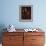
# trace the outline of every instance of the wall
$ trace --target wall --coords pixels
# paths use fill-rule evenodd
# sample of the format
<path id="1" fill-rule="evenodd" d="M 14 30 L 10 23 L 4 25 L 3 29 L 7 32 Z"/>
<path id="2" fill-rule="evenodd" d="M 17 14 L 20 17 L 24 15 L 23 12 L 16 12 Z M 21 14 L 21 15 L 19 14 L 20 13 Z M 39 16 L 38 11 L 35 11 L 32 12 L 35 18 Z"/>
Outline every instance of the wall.
<path id="1" fill-rule="evenodd" d="M 39 27 L 39 25 L 41 29 L 42 27 L 45 31 L 46 25 L 46 20 L 45 22 L 46 18 L 46 7 L 45 3 L 46 5 L 46 0 L 1 0 L 1 9 L 0 22 L 0 26 L 2 24 L 6 26 L 10 24 L 12 24 L 17 28 L 27 28 L 31 27 L 29 28 L 34 27 Z M 33 11 L 32 9 L 33 13 L 33 21 L 31 22 L 20 22 L 19 19 L 19 9 L 20 5 L 32 5 L 33 7 Z"/>

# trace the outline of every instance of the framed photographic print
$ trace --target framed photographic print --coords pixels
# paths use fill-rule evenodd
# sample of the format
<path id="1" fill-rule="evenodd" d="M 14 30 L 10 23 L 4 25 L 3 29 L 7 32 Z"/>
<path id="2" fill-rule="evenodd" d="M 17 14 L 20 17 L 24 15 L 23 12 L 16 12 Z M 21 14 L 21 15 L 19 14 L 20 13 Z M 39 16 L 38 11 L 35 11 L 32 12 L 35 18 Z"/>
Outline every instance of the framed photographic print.
<path id="1" fill-rule="evenodd" d="M 32 21 L 32 5 L 22 5 L 24 6 L 20 6 L 20 11 L 19 9 L 20 15 L 20 21 L 22 21 L 27 22 L 25 21 L 29 22 L 27 21 Z"/>

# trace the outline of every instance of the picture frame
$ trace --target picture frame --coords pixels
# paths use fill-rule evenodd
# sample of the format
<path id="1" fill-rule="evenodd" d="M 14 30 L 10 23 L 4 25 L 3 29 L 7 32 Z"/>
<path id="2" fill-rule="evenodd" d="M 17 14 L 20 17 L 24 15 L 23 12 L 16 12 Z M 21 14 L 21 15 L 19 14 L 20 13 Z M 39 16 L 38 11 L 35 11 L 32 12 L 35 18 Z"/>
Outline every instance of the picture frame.
<path id="1" fill-rule="evenodd" d="M 31 5 L 21 5 L 19 11 L 19 20 L 25 22 L 31 22 L 33 19 L 33 14 L 32 16 L 33 11 L 32 13 L 33 9 L 32 11 L 33 6 Z"/>

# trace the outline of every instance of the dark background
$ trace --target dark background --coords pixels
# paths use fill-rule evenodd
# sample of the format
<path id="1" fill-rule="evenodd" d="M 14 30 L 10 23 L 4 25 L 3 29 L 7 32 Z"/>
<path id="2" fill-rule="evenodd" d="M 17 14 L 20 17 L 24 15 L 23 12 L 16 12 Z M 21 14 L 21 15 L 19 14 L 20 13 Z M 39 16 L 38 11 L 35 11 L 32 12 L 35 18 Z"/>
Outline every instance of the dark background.
<path id="1" fill-rule="evenodd" d="M 31 7 L 21 7 L 21 19 L 26 19 L 24 20 L 28 19 L 31 19 Z"/>

